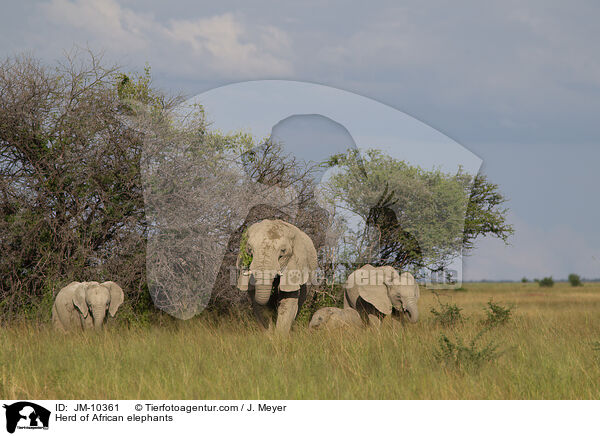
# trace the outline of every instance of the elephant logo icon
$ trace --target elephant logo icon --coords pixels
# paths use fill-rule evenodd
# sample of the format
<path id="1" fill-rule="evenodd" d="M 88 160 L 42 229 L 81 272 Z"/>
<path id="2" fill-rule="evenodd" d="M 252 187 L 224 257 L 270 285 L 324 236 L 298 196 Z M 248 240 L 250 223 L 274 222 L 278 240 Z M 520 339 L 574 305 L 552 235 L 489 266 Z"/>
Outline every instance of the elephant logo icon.
<path id="1" fill-rule="evenodd" d="M 49 420 L 51 412 L 45 408 L 32 402 L 21 401 L 8 405 L 4 405 L 6 417 L 6 428 L 9 433 L 14 433 L 17 428 L 22 429 L 48 429 L 49 425 Z"/>

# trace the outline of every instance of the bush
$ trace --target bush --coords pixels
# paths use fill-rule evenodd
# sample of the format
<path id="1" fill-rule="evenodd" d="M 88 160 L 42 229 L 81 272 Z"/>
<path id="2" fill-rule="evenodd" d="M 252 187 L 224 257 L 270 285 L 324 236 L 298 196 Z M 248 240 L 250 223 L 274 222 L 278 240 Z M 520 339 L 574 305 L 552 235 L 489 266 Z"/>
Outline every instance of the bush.
<path id="1" fill-rule="evenodd" d="M 554 285 L 554 281 L 552 277 L 551 276 L 549 277 L 544 277 L 543 279 L 539 280 L 539 283 L 540 287 L 551 287 Z"/>
<path id="2" fill-rule="evenodd" d="M 434 322 L 443 326 L 446 327 L 452 326 L 463 322 L 465 318 L 461 313 L 462 309 L 455 304 L 445 303 L 441 303 L 438 296 L 438 302 L 440 306 L 440 309 L 432 308 L 431 312 L 434 318 Z"/>
<path id="3" fill-rule="evenodd" d="M 573 273 L 568 275 L 568 280 L 572 287 L 583 286 L 579 275 Z"/>
<path id="4" fill-rule="evenodd" d="M 521 280 L 522 283 L 527 283 L 530 281 L 525 277 L 524 276 Z"/>
<path id="5" fill-rule="evenodd" d="M 435 359 L 442 364 L 463 370 L 478 370 L 483 364 L 495 361 L 502 353 L 498 351 L 498 345 L 491 341 L 482 346 L 479 342 L 488 329 L 482 329 L 466 346 L 462 338 L 456 337 L 455 343 L 444 334 L 441 334 L 438 343 L 438 347 L 434 352 Z"/>
<path id="6" fill-rule="evenodd" d="M 343 296 L 344 288 L 338 284 L 330 288 L 322 287 L 316 290 L 313 295 L 309 299 L 308 297 L 297 316 L 297 322 L 302 325 L 308 325 L 313 314 L 319 309 L 323 307 L 343 307 Z"/>
<path id="7" fill-rule="evenodd" d="M 248 237 L 248 233 L 246 228 L 242 234 L 239 252 L 240 260 L 240 266 L 244 269 L 249 269 L 250 265 L 252 261 L 252 256 L 249 252 L 247 247 Z"/>
<path id="8" fill-rule="evenodd" d="M 511 319 L 513 306 L 509 306 L 507 307 L 497 304 L 490 300 L 487 304 L 489 307 L 484 309 L 487 315 L 486 321 L 485 319 L 483 323 L 491 327 L 505 324 Z"/>

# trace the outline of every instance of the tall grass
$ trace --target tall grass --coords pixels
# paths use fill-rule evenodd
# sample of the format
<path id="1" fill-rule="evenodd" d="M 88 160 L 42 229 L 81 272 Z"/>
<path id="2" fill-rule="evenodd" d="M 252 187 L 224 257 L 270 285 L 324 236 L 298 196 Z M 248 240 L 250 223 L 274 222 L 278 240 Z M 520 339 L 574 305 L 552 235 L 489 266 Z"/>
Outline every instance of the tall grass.
<path id="1" fill-rule="evenodd" d="M 495 284 L 466 284 L 466 292 L 446 292 L 440 297 L 463 308 L 467 321 L 452 327 L 443 327 L 433 321 L 430 309 L 439 305 L 433 295 L 424 289 L 419 303 L 422 319 L 415 325 L 387 322 L 380 328 L 361 331 L 313 332 L 301 324 L 285 339 L 260 332 L 249 320 L 223 320 L 219 322 L 203 317 L 184 322 L 174 322 L 163 327 L 131 328 L 112 327 L 99 334 L 57 334 L 48 326 L 23 325 L 0 329 L 0 398 L 65 399 L 444 399 L 600 399 L 600 353 L 592 346 L 600 337 L 600 285 L 587 283 L 584 287 L 572 288 L 566 283 L 558 283 L 551 289 L 541 290 L 536 283 Z M 434 356 L 441 336 L 463 338 L 467 342 L 480 331 L 486 305 L 492 296 L 495 303 L 514 305 L 514 315 L 507 324 L 492 329 L 485 335 L 503 350 L 501 356 L 475 371 L 466 371 L 439 363 Z"/>

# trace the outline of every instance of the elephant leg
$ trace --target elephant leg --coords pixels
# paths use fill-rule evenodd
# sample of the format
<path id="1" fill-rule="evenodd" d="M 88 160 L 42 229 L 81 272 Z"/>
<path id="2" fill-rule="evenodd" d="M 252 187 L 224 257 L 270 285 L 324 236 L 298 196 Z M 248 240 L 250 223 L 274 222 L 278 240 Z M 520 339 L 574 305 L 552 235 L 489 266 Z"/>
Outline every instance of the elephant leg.
<path id="1" fill-rule="evenodd" d="M 255 299 L 255 288 L 251 285 L 248 290 L 248 294 L 251 302 L 252 310 L 257 321 L 260 327 L 265 330 L 269 330 L 271 323 L 272 316 L 272 312 L 270 309 L 270 304 L 272 298 L 265 305 L 257 303 Z"/>
<path id="2" fill-rule="evenodd" d="M 308 292 L 307 291 L 307 285 L 305 285 L 307 284 L 301 285 L 299 292 L 298 299 L 298 306 L 297 308 L 296 319 L 303 306 L 306 301 Z M 315 295 L 314 291 L 312 295 Z"/>
<path id="3" fill-rule="evenodd" d="M 279 333 L 287 334 L 290 330 L 293 322 L 297 314 L 298 310 L 298 297 L 292 297 L 290 298 L 282 298 L 279 303 L 278 310 L 276 326 L 276 331 Z"/>
<path id="4" fill-rule="evenodd" d="M 379 327 L 384 317 L 384 315 L 380 312 L 370 303 L 364 300 L 362 297 L 358 297 L 356 304 L 356 309 L 359 313 L 364 323 L 371 326 Z"/>
<path id="5" fill-rule="evenodd" d="M 56 304 L 53 304 L 52 309 L 52 319 L 53 325 L 55 329 L 63 332 L 67 332 L 65 327 L 61 321 L 58 315 Z"/>
<path id="6" fill-rule="evenodd" d="M 266 306 L 260 305 L 254 301 L 252 301 L 252 306 L 254 315 L 258 322 L 259 326 L 266 330 L 269 330 L 271 322 L 272 313 L 270 309 Z"/>

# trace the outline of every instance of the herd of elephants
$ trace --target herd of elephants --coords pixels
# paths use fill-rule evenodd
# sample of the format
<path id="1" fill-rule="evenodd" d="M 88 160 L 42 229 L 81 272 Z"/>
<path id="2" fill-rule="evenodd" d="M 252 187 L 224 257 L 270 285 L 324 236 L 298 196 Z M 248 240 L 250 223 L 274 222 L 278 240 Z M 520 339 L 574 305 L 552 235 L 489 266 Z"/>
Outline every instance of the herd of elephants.
<path id="1" fill-rule="evenodd" d="M 275 332 L 285 333 L 289 331 L 307 296 L 307 286 L 314 284 L 317 267 L 317 253 L 311 238 L 296 226 L 279 219 L 265 219 L 248 227 L 247 251 L 253 257 L 249 267 L 245 269 L 238 261 L 239 277 L 237 288 L 248 292 L 254 313 L 259 325 L 268 330 L 271 326 L 272 312 L 276 312 Z M 357 327 L 368 325 L 379 325 L 386 316 L 405 317 L 411 322 L 418 321 L 419 286 L 409 272 L 398 273 L 392 266 L 375 267 L 368 264 L 350 273 L 344 286 L 344 308 L 326 307 L 318 309 L 313 315 L 309 325 L 312 328 L 334 328 Z M 101 329 L 108 313 L 113 317 L 124 300 L 123 290 L 116 282 L 73 282 L 60 290 L 56 297 L 52 310 L 53 325 L 60 330 Z"/>

